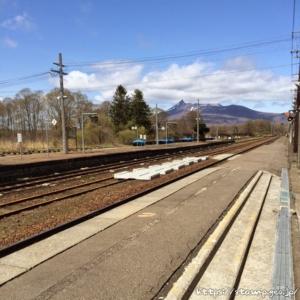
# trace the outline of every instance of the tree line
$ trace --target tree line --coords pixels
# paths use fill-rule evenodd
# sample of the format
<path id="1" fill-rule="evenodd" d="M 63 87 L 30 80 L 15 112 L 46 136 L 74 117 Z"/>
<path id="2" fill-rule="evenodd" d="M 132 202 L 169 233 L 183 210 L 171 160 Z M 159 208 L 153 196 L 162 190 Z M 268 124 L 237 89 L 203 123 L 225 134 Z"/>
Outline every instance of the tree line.
<path id="1" fill-rule="evenodd" d="M 81 131 L 84 121 L 84 129 L 86 142 L 91 145 L 127 143 L 134 138 L 136 133 L 129 128 L 136 126 L 141 134 L 148 134 L 153 131 L 151 119 L 152 113 L 150 108 L 145 101 L 142 91 L 136 89 L 131 96 L 124 87 L 120 85 L 116 89 L 112 101 L 106 101 L 98 105 L 93 104 L 86 95 L 80 92 L 72 92 L 66 89 L 64 102 L 65 114 L 65 122 L 70 146 L 78 148 L 81 140 Z M 7 97 L 0 101 L 0 148 L 7 144 L 15 145 L 17 133 L 22 133 L 25 141 L 29 145 L 35 145 L 45 144 L 45 131 L 48 130 L 51 144 L 52 147 L 60 147 L 61 129 L 61 106 L 60 93 L 59 89 L 54 89 L 45 94 L 40 91 L 32 91 L 29 89 L 23 89 L 13 97 Z M 97 115 L 97 119 L 92 116 L 84 113 L 93 113 Z M 57 121 L 55 126 L 51 123 L 52 119 Z"/>
<path id="2" fill-rule="evenodd" d="M 64 101 L 66 124 L 70 148 L 80 148 L 81 143 L 82 121 L 84 122 L 84 131 L 86 144 L 95 147 L 100 146 L 109 146 L 129 143 L 141 134 L 146 135 L 149 140 L 155 140 L 155 128 L 156 124 L 155 109 L 151 109 L 146 102 L 142 90 L 136 89 L 130 95 L 124 86 L 119 85 L 116 89 L 111 101 L 105 101 L 99 105 L 93 104 L 86 95 L 80 92 L 72 92 L 66 89 Z M 32 148 L 45 148 L 46 138 L 45 132 L 47 128 L 51 148 L 61 148 L 61 102 L 59 89 L 54 89 L 46 93 L 39 91 L 33 91 L 29 89 L 23 89 L 13 97 L 7 97 L 0 101 L 0 150 L 16 147 L 16 133 L 23 133 L 25 147 Z M 168 134 L 175 138 L 196 136 L 197 112 L 191 111 L 168 126 Z M 264 134 L 271 131 L 269 121 L 256 121 L 237 126 L 239 134 L 249 135 Z M 164 138 L 166 134 L 163 130 L 169 117 L 165 111 L 159 110 L 158 117 L 159 137 Z M 201 139 L 209 131 L 200 114 L 200 126 L 199 133 Z M 219 126 L 219 134 L 227 135 L 234 134 L 235 129 Z M 214 136 L 216 132 L 216 128 L 212 126 L 210 134 Z M 84 113 L 95 113 L 98 118 L 92 118 L 92 116 Z M 50 122 L 54 119 L 58 122 L 55 126 Z"/>

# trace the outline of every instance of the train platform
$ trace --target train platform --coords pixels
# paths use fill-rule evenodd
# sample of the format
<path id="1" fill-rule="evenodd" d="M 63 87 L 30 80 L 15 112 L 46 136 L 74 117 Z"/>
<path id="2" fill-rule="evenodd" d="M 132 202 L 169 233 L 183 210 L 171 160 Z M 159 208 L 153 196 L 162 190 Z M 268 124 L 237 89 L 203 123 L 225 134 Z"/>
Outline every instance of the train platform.
<path id="1" fill-rule="evenodd" d="M 178 299 L 231 299 L 227 289 L 231 287 L 256 291 L 270 291 L 283 282 L 285 273 L 279 262 L 287 256 L 282 256 L 282 243 L 281 233 L 288 227 L 287 217 L 294 208 L 294 203 L 287 202 L 290 196 L 286 172 L 281 171 L 288 168 L 287 139 L 281 138 L 272 143 L 236 156 L 227 155 L 228 160 L 219 165 L 205 169 L 144 196 L 0 259 L 0 299 Z M 295 276 L 295 286 L 290 288 L 297 288 L 299 267 L 295 245 L 300 228 L 291 223 L 294 262 L 291 266 Z M 246 299 L 260 299 L 261 297 L 247 295 Z M 216 294 L 212 296 L 205 294 L 210 289 Z M 245 296 L 236 294 L 236 299 Z M 273 274 L 283 274 L 279 278 Z M 226 157 L 225 153 L 219 159 Z M 292 250 L 288 249 L 284 253 Z"/>
<path id="2" fill-rule="evenodd" d="M 133 152 L 146 150 L 150 150 L 164 148 L 176 148 L 184 146 L 192 146 L 205 143 L 206 142 L 198 142 L 200 143 L 192 142 L 185 143 L 174 143 L 166 145 L 151 145 L 141 146 L 121 145 L 113 147 L 105 147 L 97 149 L 92 150 L 88 149 L 84 152 L 80 151 L 71 151 L 67 154 L 59 152 L 51 152 L 48 154 L 44 152 L 42 153 L 23 154 L 22 156 L 16 152 L 17 154 L 0 156 L 0 166 L 11 165 L 29 164 L 42 162 L 46 162 L 50 161 L 71 159 L 85 157 L 90 157 L 102 155 L 121 153 Z"/>
<path id="3" fill-rule="evenodd" d="M 114 148 L 88 153 L 51 154 L 48 158 L 46 154 L 32 154 L 20 157 L 21 156 L 8 156 L 0 157 L 0 182 L 16 181 L 16 178 L 20 180 L 31 177 L 46 175 L 78 169 L 91 167 L 98 165 L 113 163 L 123 161 L 127 161 L 162 155 L 168 155 L 182 151 L 188 152 L 211 149 L 215 147 L 219 147 L 233 143 L 234 142 L 230 140 L 212 141 L 194 143 L 196 142 L 186 143 L 178 143 L 163 145 L 152 145 L 140 147 L 131 146 Z"/>

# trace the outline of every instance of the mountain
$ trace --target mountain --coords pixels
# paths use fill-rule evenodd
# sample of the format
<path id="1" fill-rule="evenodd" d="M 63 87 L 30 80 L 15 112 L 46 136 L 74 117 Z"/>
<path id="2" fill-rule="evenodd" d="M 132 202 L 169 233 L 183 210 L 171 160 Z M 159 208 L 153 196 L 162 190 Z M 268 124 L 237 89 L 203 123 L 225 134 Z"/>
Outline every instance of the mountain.
<path id="1" fill-rule="evenodd" d="M 283 114 L 277 113 L 273 113 L 261 112 L 239 105 L 232 105 L 210 104 L 200 104 L 199 106 L 201 114 L 204 120 L 208 124 L 232 124 L 243 123 L 249 120 L 255 120 L 259 119 L 272 121 L 277 122 L 285 122 L 286 120 Z M 168 117 L 172 120 L 179 119 L 190 111 L 197 110 L 197 103 L 188 103 L 181 99 L 179 102 L 167 110 Z"/>

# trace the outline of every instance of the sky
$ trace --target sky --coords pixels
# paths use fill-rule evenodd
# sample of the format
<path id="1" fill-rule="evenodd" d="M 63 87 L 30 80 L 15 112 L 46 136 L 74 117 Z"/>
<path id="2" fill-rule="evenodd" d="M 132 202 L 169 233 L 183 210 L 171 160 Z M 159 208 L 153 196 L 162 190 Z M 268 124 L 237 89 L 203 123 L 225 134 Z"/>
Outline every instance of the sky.
<path id="1" fill-rule="evenodd" d="M 291 59 L 290 55 L 293 8 L 293 0 L 122 0 L 42 0 L 0 0 L 0 99 L 14 95 L 23 88 L 47 92 L 58 85 L 58 79 L 49 73 L 60 51 L 68 74 L 64 79 L 66 88 L 87 94 L 90 100 L 96 103 L 111 99 L 117 85 L 123 84 L 130 95 L 137 88 L 144 92 L 145 99 L 152 107 L 156 104 L 162 108 L 168 108 L 183 99 L 187 102 L 195 102 L 198 98 L 201 103 L 239 104 L 262 111 L 279 112 L 287 111 L 292 100 L 291 67 Z M 296 20 L 295 29 L 300 31 L 300 2 L 296 6 Z M 17 78 L 36 74 L 44 74 L 24 81 Z"/>

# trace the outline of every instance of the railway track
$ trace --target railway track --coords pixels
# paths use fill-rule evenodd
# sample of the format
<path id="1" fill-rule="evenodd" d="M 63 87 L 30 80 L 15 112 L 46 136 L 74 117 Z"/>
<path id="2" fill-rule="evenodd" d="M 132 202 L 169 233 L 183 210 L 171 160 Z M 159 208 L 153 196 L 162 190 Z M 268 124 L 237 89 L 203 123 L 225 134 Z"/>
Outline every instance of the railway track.
<path id="1" fill-rule="evenodd" d="M 149 164 L 152 162 L 158 162 L 170 159 L 170 157 L 168 153 L 165 154 L 157 155 L 153 157 L 149 157 L 137 159 L 134 159 L 134 161 L 125 161 L 86 168 L 82 168 L 78 170 L 67 171 L 62 174 L 58 173 L 51 174 L 46 176 L 41 176 L 37 178 L 31 178 L 21 179 L 22 182 L 19 182 L 12 184 L 7 185 L 6 183 L 0 184 L 0 193 L 3 194 L 9 193 L 17 190 L 21 190 L 44 185 L 42 184 L 46 184 L 65 181 L 80 177 L 93 175 L 97 175 L 101 172 L 110 172 L 115 170 L 126 169 L 136 166 L 141 165 Z M 176 154 L 172 154 L 172 157 L 180 157 L 191 154 L 199 153 L 199 155 L 211 155 L 218 154 L 223 148 L 225 153 L 227 151 L 233 150 L 240 147 L 241 145 L 252 144 L 254 140 L 242 141 L 236 144 L 222 145 L 217 148 L 219 149 L 213 150 L 214 149 L 206 150 L 192 149 L 184 151 L 180 151 Z"/>
<path id="2" fill-rule="evenodd" d="M 111 191 L 112 193 L 114 188 L 120 185 L 124 186 L 125 181 L 114 180 L 111 175 L 106 177 L 82 184 L 40 194 L 21 198 L 10 201 L 4 202 L 0 204 L 0 221 L 4 220 L 10 217 L 17 217 L 22 218 L 22 213 L 26 211 L 34 213 L 35 209 L 45 206 L 50 207 L 51 204 L 60 202 L 81 196 L 94 191 L 98 191 L 103 189 L 112 187 Z M 11 252 L 30 243 L 81 222 L 112 208 L 120 205 L 140 196 L 205 168 L 212 166 L 221 162 L 211 159 L 184 169 L 185 171 L 175 176 L 173 171 L 170 175 L 166 175 L 152 185 L 151 184 L 141 190 L 135 191 L 129 195 L 122 197 L 116 201 L 107 205 L 105 205 L 96 210 L 92 211 L 72 220 L 41 232 L 37 235 L 33 237 L 27 238 L 22 241 L 7 248 L 0 250 L 0 257 L 4 255 L 8 252 Z M 210 150 L 210 155 L 215 155 L 230 151 L 230 153 L 239 154 L 260 146 L 264 144 L 272 142 L 275 138 L 270 138 L 262 140 L 248 142 L 246 143 L 233 145 L 224 149 L 214 150 Z M 199 154 L 203 155 L 203 151 Z M 129 181 L 133 183 L 137 181 Z M 84 201 L 80 202 L 84 205 Z M 185 153 L 181 155 L 187 155 Z"/>
<path id="3" fill-rule="evenodd" d="M 45 193 L 41 195 L 36 195 L 19 199 L 12 201 L 0 204 L 0 211 L 8 211 L 0 213 L 0 220 L 5 217 L 18 214 L 24 211 L 32 209 L 51 204 L 51 203 L 64 200 L 69 198 L 78 196 L 94 191 L 98 189 L 104 188 L 116 185 L 122 182 L 115 180 L 111 177 L 90 182 L 79 185 L 69 187 L 58 190 Z M 15 206 L 22 204 L 21 207 L 14 208 Z M 30 202 L 26 205 L 22 205 L 23 204 Z"/>
<path id="4" fill-rule="evenodd" d="M 122 161 L 115 163 L 108 164 L 97 166 L 68 171 L 61 173 L 56 173 L 44 176 L 35 177 L 31 178 L 25 178 L 19 179 L 20 182 L 12 184 L 6 184 L 4 183 L 0 184 L 0 193 L 9 192 L 18 189 L 40 185 L 44 183 L 59 181 L 63 180 L 72 179 L 79 176 L 93 175 L 103 171 L 109 171 L 113 169 L 117 169 L 126 168 L 130 166 L 134 166 L 142 163 L 162 160 L 170 157 L 168 153 L 164 154 L 158 154 L 153 157 L 149 157 L 137 159 L 134 159 L 134 161 Z M 174 157 L 181 156 L 185 154 L 189 154 L 199 152 L 199 149 L 190 149 L 192 150 L 179 151 L 179 153 L 171 155 Z"/>
<path id="5" fill-rule="evenodd" d="M 54 202 L 65 200 L 72 197 L 80 196 L 87 193 L 94 191 L 98 189 L 105 188 L 109 186 L 113 186 L 125 182 L 124 180 L 121 181 L 115 180 L 111 175 L 103 173 L 107 176 L 103 178 L 69 186 L 51 191 L 48 191 L 33 195 L 16 199 L 17 200 L 3 201 L 0 205 L 0 219 L 13 215 L 17 214 L 24 211 L 36 208 L 50 204 Z M 226 149 L 213 151 L 209 151 L 205 154 L 215 155 L 213 154 L 220 154 L 229 149 L 227 147 Z M 235 145 L 230 147 L 230 150 L 234 150 L 242 146 L 240 145 Z M 117 170 L 123 168 L 123 163 L 115 166 Z M 141 164 L 146 165 L 144 164 L 154 161 L 147 159 Z M 135 166 L 137 164 L 133 163 L 131 165 Z M 180 155 L 175 155 L 175 157 L 182 156 Z M 202 152 L 198 154 L 203 154 Z"/>

